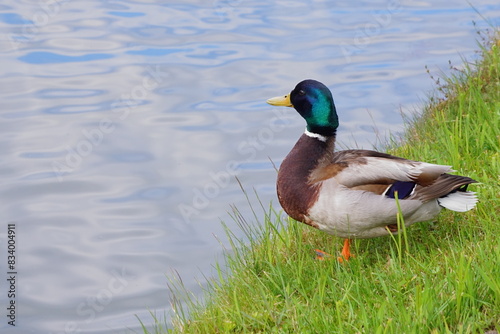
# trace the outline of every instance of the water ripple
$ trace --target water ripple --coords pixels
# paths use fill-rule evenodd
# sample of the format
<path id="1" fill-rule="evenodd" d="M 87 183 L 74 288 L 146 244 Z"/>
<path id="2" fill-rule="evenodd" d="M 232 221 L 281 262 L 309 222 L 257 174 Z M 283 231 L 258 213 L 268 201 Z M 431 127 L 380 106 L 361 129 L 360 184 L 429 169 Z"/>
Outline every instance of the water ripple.
<path id="1" fill-rule="evenodd" d="M 92 97 L 104 94 L 106 92 L 105 90 L 89 89 L 41 89 L 36 93 L 37 97 L 45 99 L 64 98 L 75 98 Z"/>
<path id="2" fill-rule="evenodd" d="M 144 16 L 145 14 L 146 13 L 136 12 L 125 12 L 113 11 L 109 11 L 108 14 L 115 16 L 123 17 L 127 18 Z"/>
<path id="3" fill-rule="evenodd" d="M 133 55 L 158 56 L 163 56 L 168 55 L 173 53 L 186 52 L 190 52 L 194 50 L 194 49 L 171 48 L 160 49 L 156 48 L 147 48 L 149 49 L 137 50 L 128 51 L 125 53 Z"/>
<path id="4" fill-rule="evenodd" d="M 44 113 L 51 114 L 75 114 L 93 112 L 99 112 L 109 110 L 109 103 L 101 103 L 97 104 L 93 104 L 87 105 L 83 104 L 65 105 L 60 105 L 43 110 Z"/>
<path id="5" fill-rule="evenodd" d="M 97 53 L 74 56 L 63 55 L 52 52 L 39 51 L 37 52 L 31 52 L 25 55 L 18 58 L 21 61 L 31 64 L 50 64 L 59 63 L 82 62 L 93 61 L 113 58 L 115 56 L 108 54 L 103 54 Z"/>

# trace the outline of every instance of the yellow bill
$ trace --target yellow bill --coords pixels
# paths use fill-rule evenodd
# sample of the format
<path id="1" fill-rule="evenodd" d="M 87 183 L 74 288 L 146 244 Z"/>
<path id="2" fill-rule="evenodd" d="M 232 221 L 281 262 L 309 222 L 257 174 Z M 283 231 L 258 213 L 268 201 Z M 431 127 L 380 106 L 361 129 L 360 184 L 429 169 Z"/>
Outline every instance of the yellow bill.
<path id="1" fill-rule="evenodd" d="M 266 101 L 269 104 L 275 106 L 280 106 L 293 107 L 293 106 L 290 100 L 290 94 L 287 95 L 271 98 Z"/>

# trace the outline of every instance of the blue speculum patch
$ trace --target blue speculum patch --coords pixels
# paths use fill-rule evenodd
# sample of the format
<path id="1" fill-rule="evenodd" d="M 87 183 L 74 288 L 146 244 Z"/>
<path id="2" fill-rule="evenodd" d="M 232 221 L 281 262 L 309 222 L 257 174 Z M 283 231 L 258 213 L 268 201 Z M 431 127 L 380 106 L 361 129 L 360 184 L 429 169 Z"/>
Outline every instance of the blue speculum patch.
<path id="1" fill-rule="evenodd" d="M 417 185 L 413 182 L 409 181 L 397 181 L 388 189 L 385 195 L 386 196 L 390 198 L 395 198 L 395 194 L 397 191 L 398 195 L 398 199 L 403 199 L 408 197 L 411 193 L 415 187 Z"/>

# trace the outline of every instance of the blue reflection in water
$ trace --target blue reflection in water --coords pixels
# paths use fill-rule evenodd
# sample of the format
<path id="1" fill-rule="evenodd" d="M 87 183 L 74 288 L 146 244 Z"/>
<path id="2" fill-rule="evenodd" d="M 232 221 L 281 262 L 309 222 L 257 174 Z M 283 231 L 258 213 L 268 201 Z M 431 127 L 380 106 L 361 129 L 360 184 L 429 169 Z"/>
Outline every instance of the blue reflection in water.
<path id="1" fill-rule="evenodd" d="M 20 60 L 26 63 L 33 64 L 48 64 L 61 63 L 80 62 L 93 61 L 113 58 L 115 56 L 108 54 L 94 53 L 77 56 L 73 56 L 63 55 L 51 52 L 40 51 L 38 52 L 31 52 L 25 55 L 18 58 Z"/>
<path id="2" fill-rule="evenodd" d="M 6 23 L 6 24 L 15 25 L 29 24 L 33 24 L 33 21 L 25 19 L 20 15 L 16 13 L 0 13 L 0 21 Z"/>
<path id="3" fill-rule="evenodd" d="M 187 49 L 173 48 L 165 49 L 151 48 L 147 48 L 149 49 L 139 50 L 134 50 L 128 51 L 125 53 L 133 55 L 155 56 L 163 56 L 168 55 L 173 53 L 186 52 L 194 51 L 194 49 Z"/>
<path id="4" fill-rule="evenodd" d="M 92 97 L 104 94 L 106 90 L 88 89 L 42 89 L 37 92 L 37 97 L 44 99 L 70 98 L 75 98 Z"/>
<path id="5" fill-rule="evenodd" d="M 110 11 L 107 13 L 114 16 L 125 17 L 138 17 L 146 15 L 144 14 L 146 13 L 136 12 L 124 12 L 114 11 Z"/>
<path id="6" fill-rule="evenodd" d="M 65 105 L 60 105 L 43 110 L 44 113 L 51 114 L 75 114 L 93 112 L 100 112 L 109 110 L 110 103 L 101 103 L 97 104 L 91 104 L 87 105 L 83 104 Z"/>

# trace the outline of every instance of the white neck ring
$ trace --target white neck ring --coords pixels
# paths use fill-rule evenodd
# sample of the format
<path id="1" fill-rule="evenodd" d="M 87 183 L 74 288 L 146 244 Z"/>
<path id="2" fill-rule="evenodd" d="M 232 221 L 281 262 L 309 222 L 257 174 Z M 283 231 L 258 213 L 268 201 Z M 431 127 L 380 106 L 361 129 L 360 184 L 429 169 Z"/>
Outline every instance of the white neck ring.
<path id="1" fill-rule="evenodd" d="M 307 127 L 304 133 L 308 136 L 312 138 L 315 138 L 323 142 L 325 142 L 327 141 L 327 137 L 316 133 L 313 133 L 307 130 Z"/>

